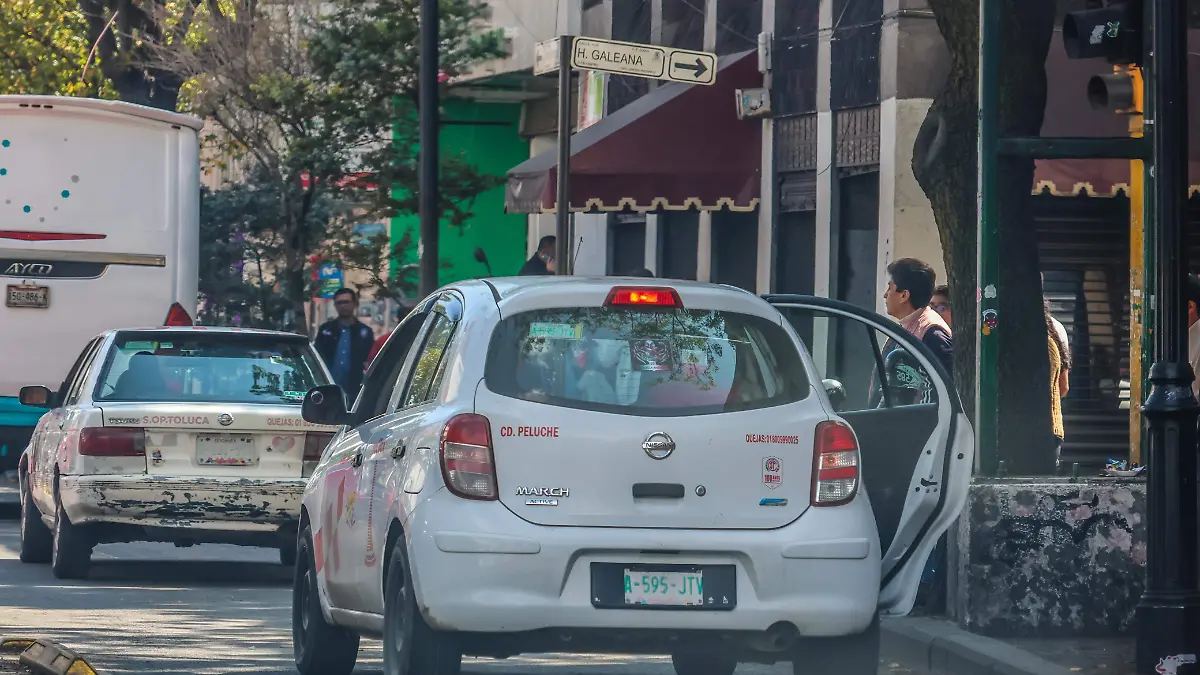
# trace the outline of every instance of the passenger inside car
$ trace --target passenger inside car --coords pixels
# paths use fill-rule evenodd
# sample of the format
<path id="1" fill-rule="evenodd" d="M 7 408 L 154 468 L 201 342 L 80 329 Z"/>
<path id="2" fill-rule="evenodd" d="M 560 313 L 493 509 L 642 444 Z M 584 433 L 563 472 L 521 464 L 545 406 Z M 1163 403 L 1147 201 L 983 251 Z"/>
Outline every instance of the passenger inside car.
<path id="1" fill-rule="evenodd" d="M 119 376 L 113 392 L 114 397 L 125 399 L 146 399 L 153 398 L 166 392 L 166 381 L 161 372 L 158 365 L 158 360 L 151 352 L 137 352 L 130 360 L 127 370 Z"/>

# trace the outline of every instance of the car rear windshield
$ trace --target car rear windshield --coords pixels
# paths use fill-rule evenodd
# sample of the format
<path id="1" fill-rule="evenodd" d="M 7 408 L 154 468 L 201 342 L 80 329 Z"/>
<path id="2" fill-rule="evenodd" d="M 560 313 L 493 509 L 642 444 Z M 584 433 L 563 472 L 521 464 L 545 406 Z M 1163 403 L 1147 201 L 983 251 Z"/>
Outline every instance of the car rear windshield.
<path id="1" fill-rule="evenodd" d="M 485 374 L 487 388 L 500 395 L 552 405 L 641 416 L 680 416 L 709 414 L 784 405 L 806 398 L 810 387 L 795 343 L 779 324 L 756 316 L 718 311 L 638 308 L 574 308 L 529 311 L 502 320 L 491 340 Z"/>
<path id="2" fill-rule="evenodd" d="M 235 333 L 129 333 L 118 334 L 105 362 L 94 397 L 98 401 L 229 402 L 301 405 L 306 391 L 328 382 L 316 355 L 302 337 L 294 340 L 278 336 Z"/>

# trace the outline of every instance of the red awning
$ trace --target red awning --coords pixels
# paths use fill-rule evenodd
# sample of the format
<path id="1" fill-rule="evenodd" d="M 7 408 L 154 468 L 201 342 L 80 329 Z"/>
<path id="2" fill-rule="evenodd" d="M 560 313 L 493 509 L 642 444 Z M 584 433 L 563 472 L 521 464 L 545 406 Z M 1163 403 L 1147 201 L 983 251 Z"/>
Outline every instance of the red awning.
<path id="1" fill-rule="evenodd" d="M 715 85 L 707 86 L 666 83 L 572 137 L 572 161 L 570 169 L 570 207 L 572 211 L 664 210 L 718 210 L 753 211 L 760 197 L 761 145 L 761 120 L 753 119 L 737 120 L 734 90 L 762 87 L 754 50 L 720 58 Z M 508 171 L 505 209 L 511 213 L 538 213 L 556 211 L 557 150 L 549 150 L 528 160 Z"/>
<path id="2" fill-rule="evenodd" d="M 1047 101 L 1041 137 L 1123 137 L 1128 135 L 1129 117 L 1091 108 L 1086 95 L 1087 82 L 1092 75 L 1110 72 L 1111 67 L 1102 60 L 1072 60 L 1067 57 L 1059 35 L 1051 43 L 1046 63 L 1047 81 Z M 1037 160 L 1033 189 L 1034 194 L 1045 191 L 1064 196 L 1083 194 L 1098 196 L 1112 196 L 1123 190 L 1128 192 L 1131 162 L 1117 159 L 1097 159 L 1093 160 Z M 1200 111 L 1200 31 L 1189 30 L 1189 109 Z M 1200 181 L 1200 119 L 1193 115 L 1189 134 L 1191 150 L 1190 172 L 1193 192 Z"/>

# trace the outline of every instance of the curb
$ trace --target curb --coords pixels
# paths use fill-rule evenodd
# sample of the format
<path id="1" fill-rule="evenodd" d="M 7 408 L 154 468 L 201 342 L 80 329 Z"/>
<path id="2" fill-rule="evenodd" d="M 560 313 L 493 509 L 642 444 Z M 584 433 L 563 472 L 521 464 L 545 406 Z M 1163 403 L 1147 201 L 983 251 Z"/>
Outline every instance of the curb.
<path id="1" fill-rule="evenodd" d="M 1078 675 L 1069 669 L 999 640 L 970 633 L 948 621 L 919 617 L 882 620 L 881 628 L 881 646 L 884 652 L 906 665 L 914 665 L 933 675 Z"/>
<path id="2" fill-rule="evenodd" d="M 95 669 L 76 653 L 57 643 L 44 639 L 29 637 L 1 637 L 0 642 L 0 655 L 19 654 L 18 661 L 36 675 L 99 675 Z"/>

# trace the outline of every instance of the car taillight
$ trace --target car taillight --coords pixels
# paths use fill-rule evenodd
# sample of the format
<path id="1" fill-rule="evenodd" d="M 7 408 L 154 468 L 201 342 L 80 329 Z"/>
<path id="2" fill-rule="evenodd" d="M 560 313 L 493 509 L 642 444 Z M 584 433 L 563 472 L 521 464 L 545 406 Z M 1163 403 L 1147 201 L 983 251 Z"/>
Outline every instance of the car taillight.
<path id="1" fill-rule="evenodd" d="M 309 478 L 315 470 L 326 448 L 335 435 L 330 432 L 305 432 L 302 460 L 302 478 Z"/>
<path id="2" fill-rule="evenodd" d="M 192 326 L 194 322 L 188 312 L 178 303 L 173 303 L 169 310 L 163 325 L 169 327 L 188 326 Z"/>
<path id="3" fill-rule="evenodd" d="M 104 457 L 122 457 L 145 456 L 146 438 L 144 429 L 140 428 L 113 427 L 109 428 L 93 427 L 85 428 L 81 431 L 79 443 L 79 454 L 83 456 Z"/>
<path id="4" fill-rule="evenodd" d="M 675 308 L 679 309 L 683 307 L 680 297 L 674 289 L 665 287 L 615 287 L 610 291 L 604 306 L 639 306 Z"/>
<path id="5" fill-rule="evenodd" d="M 859 484 L 860 455 L 855 434 L 850 427 L 841 422 L 825 421 L 817 425 L 815 436 L 811 501 L 812 506 L 836 506 L 850 502 L 856 495 Z"/>
<path id="6" fill-rule="evenodd" d="M 326 447 L 333 438 L 334 434 L 330 432 L 306 432 L 304 442 L 303 461 L 309 461 L 316 462 L 320 460 Z"/>
<path id="7" fill-rule="evenodd" d="M 442 433 L 440 448 L 441 467 L 446 485 L 452 493 L 462 498 L 480 500 L 498 500 L 498 494 L 489 420 L 483 416 L 469 413 L 455 416 L 447 424 Z"/>

